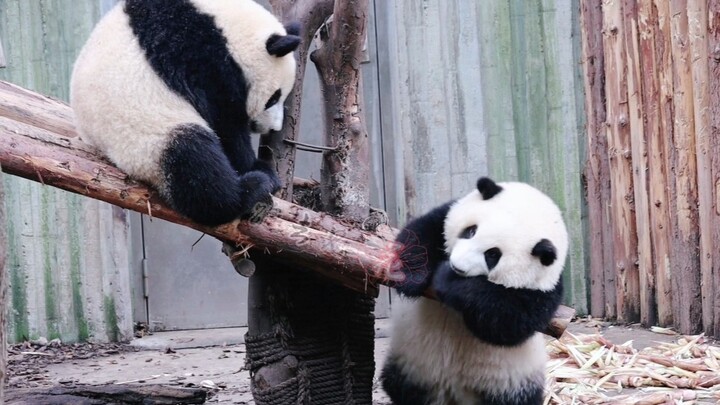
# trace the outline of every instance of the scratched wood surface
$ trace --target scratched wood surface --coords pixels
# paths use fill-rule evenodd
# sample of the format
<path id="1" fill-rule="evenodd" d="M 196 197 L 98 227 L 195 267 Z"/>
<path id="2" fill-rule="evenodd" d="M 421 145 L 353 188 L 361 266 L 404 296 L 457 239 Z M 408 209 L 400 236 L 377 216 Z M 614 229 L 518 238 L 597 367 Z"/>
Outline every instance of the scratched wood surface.
<path id="1" fill-rule="evenodd" d="M 601 144 L 603 135 L 596 130 L 600 123 L 587 126 L 589 143 L 595 147 L 590 167 L 599 168 L 606 164 L 610 171 L 588 177 L 588 198 L 591 202 L 607 200 L 602 185 L 609 181 L 611 191 L 609 227 L 605 226 L 596 211 L 591 213 L 590 245 L 595 247 L 614 240 L 612 255 L 591 254 L 591 298 L 593 314 L 648 325 L 676 326 L 683 333 L 705 332 L 717 336 L 719 331 L 718 280 L 720 273 L 720 209 L 720 175 L 718 171 L 719 149 L 717 115 L 719 57 L 717 49 L 720 8 L 717 1 L 691 0 L 625 0 L 603 2 L 599 8 L 583 7 L 582 31 L 586 54 L 593 53 L 599 16 L 603 22 L 603 68 L 593 82 L 585 81 L 588 94 L 597 94 L 597 83 L 603 83 L 604 97 L 586 97 L 586 108 L 591 118 L 607 113 L 606 145 Z"/>

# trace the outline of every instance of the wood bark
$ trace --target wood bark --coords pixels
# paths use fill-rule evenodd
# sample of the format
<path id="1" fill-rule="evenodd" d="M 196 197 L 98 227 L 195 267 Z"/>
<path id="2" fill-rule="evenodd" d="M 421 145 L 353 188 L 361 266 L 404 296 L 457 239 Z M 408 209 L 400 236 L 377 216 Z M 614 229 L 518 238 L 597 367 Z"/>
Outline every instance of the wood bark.
<path id="1" fill-rule="evenodd" d="M 640 55 L 642 59 L 642 96 L 644 107 L 644 125 L 646 148 L 648 155 L 648 186 L 650 225 L 646 230 L 650 233 L 652 251 L 641 252 L 646 255 L 652 253 L 652 260 L 655 270 L 655 294 L 657 313 L 657 323 L 662 326 L 669 326 L 673 324 L 670 256 L 668 186 L 667 143 L 661 116 L 661 87 L 660 77 L 662 53 L 665 48 L 664 39 L 659 26 L 658 13 L 653 0 L 640 0 L 638 7 L 638 24 Z"/>
<path id="2" fill-rule="evenodd" d="M 720 252 L 720 213 L 720 0 L 710 0 L 708 6 L 708 37 L 707 44 L 708 50 L 709 78 L 708 87 L 709 95 L 708 128 L 711 183 L 712 203 L 710 230 L 711 228 L 713 259 L 712 267 L 713 287 L 713 303 L 714 323 L 712 333 L 714 337 L 720 337 Z"/>
<path id="3" fill-rule="evenodd" d="M 605 67 L 607 107 L 607 138 L 610 162 L 611 184 L 611 216 L 613 232 L 614 269 L 616 273 L 615 283 L 617 295 L 617 319 L 622 322 L 637 322 L 639 318 L 639 275 L 637 265 L 637 235 L 634 211 L 634 196 L 632 166 L 632 154 L 630 140 L 630 128 L 627 85 L 627 69 L 625 43 L 626 30 L 623 21 L 623 5 L 619 2 L 608 2 L 603 5 L 604 23 Z"/>
<path id="4" fill-rule="evenodd" d="M 610 171 L 607 149 L 606 126 L 604 54 L 602 27 L 603 14 L 600 2 L 585 2 L 581 2 L 582 63 L 585 92 L 585 109 L 587 116 L 587 159 L 584 173 L 590 235 L 589 249 L 590 261 L 590 313 L 595 317 L 605 317 L 614 318 L 616 313 L 612 242 L 612 233 L 607 207 L 603 202 L 610 200 Z"/>
<path id="5" fill-rule="evenodd" d="M 6 265 L 7 249 L 6 221 L 4 204 L 0 204 L 0 404 L 4 404 L 5 392 L 5 382 L 7 378 L 7 326 L 8 302 L 7 297 L 9 277 L 7 275 L 8 270 Z M 0 166 L 0 201 L 4 201 L 4 184 L 2 172 L 2 168 Z"/>
<path id="6" fill-rule="evenodd" d="M 324 153 L 322 173 L 323 202 L 327 211 L 359 223 L 369 215 L 369 144 L 363 109 L 361 63 L 363 46 L 366 40 L 368 0 L 335 1 L 333 19 L 328 32 L 320 35 L 321 47 L 310 55 L 318 70 L 324 97 L 327 146 L 334 147 L 334 151 Z"/>
<path id="7" fill-rule="evenodd" d="M 68 387 L 62 386 L 40 389 L 18 389 L 8 390 L 5 404 L 12 405 L 47 405 L 66 404 L 87 405 L 116 404 L 120 405 L 143 404 L 204 404 L 208 395 L 205 390 L 197 388 L 177 388 L 158 385 L 99 385 L 97 386 L 72 386 Z"/>
<path id="8" fill-rule="evenodd" d="M 632 164 L 634 208 L 637 243 L 637 261 L 639 300 L 639 319 L 642 325 L 647 327 L 655 325 L 657 320 L 655 301 L 655 270 L 652 253 L 650 213 L 648 193 L 649 182 L 648 175 L 648 152 L 645 140 L 644 103 L 642 88 L 642 75 L 645 67 L 640 56 L 638 20 L 638 7 L 637 0 L 623 0 L 623 13 L 625 36 L 625 57 L 627 65 L 627 100 Z"/>
<path id="9" fill-rule="evenodd" d="M 687 0 L 670 0 L 670 42 L 672 54 L 674 115 L 673 119 L 672 136 L 674 154 L 672 163 L 675 186 L 673 221 L 673 254 L 675 262 L 672 286 L 675 306 L 674 313 L 676 324 L 682 333 L 699 333 L 702 328 L 701 276 L 699 267 L 698 202 L 695 125 L 693 104 L 694 100 L 692 71 L 692 57 L 690 53 L 687 7 Z"/>
<path id="10" fill-rule="evenodd" d="M 714 310 L 713 261 L 714 252 L 712 242 L 713 226 L 713 185 L 712 181 L 709 121 L 708 113 L 709 107 L 709 64 L 707 44 L 708 26 L 708 17 L 707 0 L 688 0 L 687 9 L 689 44 L 689 52 L 692 78 L 694 131 L 696 156 L 698 228 L 699 234 L 699 266 L 701 281 L 701 303 L 703 331 L 711 335 L 714 328 L 715 318 Z"/>

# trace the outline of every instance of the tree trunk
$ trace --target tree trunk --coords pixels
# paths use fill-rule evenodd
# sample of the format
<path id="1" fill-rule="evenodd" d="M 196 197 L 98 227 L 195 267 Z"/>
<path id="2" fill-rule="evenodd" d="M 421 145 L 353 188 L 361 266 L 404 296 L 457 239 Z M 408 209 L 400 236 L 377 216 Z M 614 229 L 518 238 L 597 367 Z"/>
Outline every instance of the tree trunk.
<path id="1" fill-rule="evenodd" d="M 0 166 L 0 404 L 5 404 L 4 400 L 5 382 L 7 378 L 7 315 L 9 311 L 7 299 L 8 282 L 6 260 L 7 243 L 6 236 L 6 222 L 4 204 L 4 185 L 2 171 Z"/>
<path id="2" fill-rule="evenodd" d="M 335 2 L 333 19 L 328 32 L 321 34 L 321 47 L 312 54 L 311 58 L 318 70 L 324 97 L 326 133 L 327 145 L 335 149 L 325 153 L 322 172 L 323 202 L 327 211 L 359 223 L 369 216 L 369 144 L 363 109 L 361 64 L 363 47 L 366 40 L 368 9 L 368 0 L 348 0 Z"/>

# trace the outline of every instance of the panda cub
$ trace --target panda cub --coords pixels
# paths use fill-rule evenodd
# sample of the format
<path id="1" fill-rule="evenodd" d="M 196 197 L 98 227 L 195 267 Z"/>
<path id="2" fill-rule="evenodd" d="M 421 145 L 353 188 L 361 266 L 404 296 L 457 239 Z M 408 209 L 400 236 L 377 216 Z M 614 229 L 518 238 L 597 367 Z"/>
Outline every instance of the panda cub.
<path id="1" fill-rule="evenodd" d="M 544 339 L 541 333 L 548 325 L 562 298 L 561 274 L 568 249 L 568 235 L 559 209 L 550 198 L 526 183 L 497 183 L 486 177 L 477 181 L 477 190 L 456 201 L 445 204 L 410 222 L 399 234 L 396 267 L 402 277 L 395 286 L 398 292 L 412 299 L 404 299 L 392 310 L 393 330 L 389 352 L 381 376 L 383 388 L 396 405 L 465 404 L 541 404 L 543 400 L 546 358 Z M 434 291 L 437 301 L 420 297 L 426 290 Z"/>
<path id="2" fill-rule="evenodd" d="M 126 0 L 120 2 L 98 23 L 76 61 L 71 80 L 71 103 L 81 138 L 99 149 L 116 165 L 131 176 L 154 186 L 174 209 L 200 224 L 214 225 L 257 214 L 264 215 L 272 205 L 271 194 L 280 187 L 279 178 L 269 165 L 256 159 L 249 134 L 280 130 L 283 120 L 283 103 L 294 85 L 296 64 L 292 53 L 300 43 L 298 26 L 285 27 L 270 12 L 251 0 Z"/>

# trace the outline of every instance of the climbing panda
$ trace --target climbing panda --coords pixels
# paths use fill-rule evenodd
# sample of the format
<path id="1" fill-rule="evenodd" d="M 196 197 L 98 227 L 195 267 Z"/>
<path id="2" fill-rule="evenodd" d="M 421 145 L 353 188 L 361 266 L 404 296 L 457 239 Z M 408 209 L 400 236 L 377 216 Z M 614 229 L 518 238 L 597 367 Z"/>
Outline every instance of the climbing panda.
<path id="1" fill-rule="evenodd" d="M 541 333 L 547 326 L 561 301 L 562 293 L 561 275 L 568 248 L 568 235 L 559 209 L 550 198 L 527 184 L 514 182 L 497 183 L 488 178 L 480 178 L 474 191 L 459 200 L 445 204 L 410 222 L 398 235 L 397 259 L 394 267 L 400 277 L 395 279 L 397 291 L 409 298 L 392 307 L 393 326 L 390 348 L 381 375 L 382 386 L 395 405 L 466 404 L 542 404 L 543 398 L 546 358 L 544 339 Z M 437 300 L 419 297 L 428 291 L 436 296 Z"/>
<path id="2" fill-rule="evenodd" d="M 71 103 L 81 138 L 99 149 L 116 165 L 131 176 L 154 186 L 174 209 L 197 222 L 206 225 L 217 225 L 237 218 L 266 213 L 272 205 L 271 194 L 280 187 L 279 178 L 269 165 L 257 159 L 251 145 L 250 134 L 280 130 L 283 120 L 283 104 L 294 83 L 296 65 L 293 54 L 300 42 L 298 25 L 283 26 L 270 12 L 251 0 L 125 0 L 118 3 L 96 26 L 75 63 L 71 81 Z"/>

